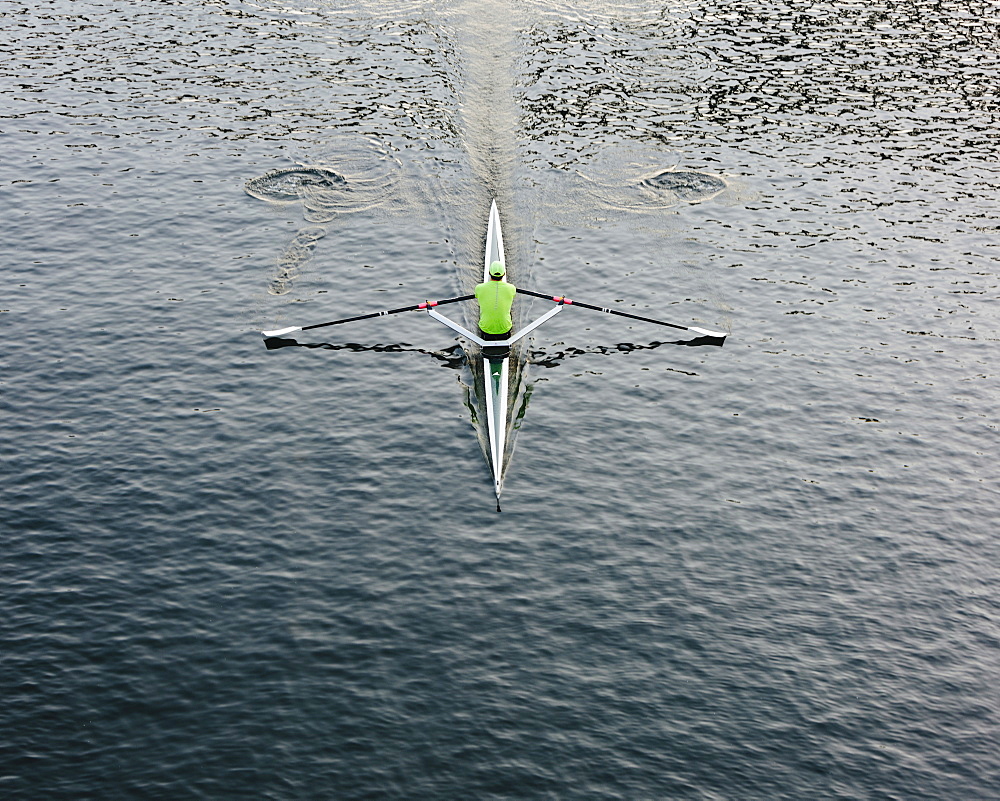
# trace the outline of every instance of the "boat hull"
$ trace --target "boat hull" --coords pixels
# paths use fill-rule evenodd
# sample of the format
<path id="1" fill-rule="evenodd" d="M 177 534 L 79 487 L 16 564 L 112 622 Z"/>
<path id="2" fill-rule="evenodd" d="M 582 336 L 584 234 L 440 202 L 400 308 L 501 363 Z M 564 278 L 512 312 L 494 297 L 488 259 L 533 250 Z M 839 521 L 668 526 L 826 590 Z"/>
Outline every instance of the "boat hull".
<path id="1" fill-rule="evenodd" d="M 509 345 L 497 348 L 484 347 L 482 352 L 484 389 L 486 404 L 491 469 L 493 474 L 494 487 L 498 500 L 502 490 L 504 459 L 506 449 L 510 350 Z M 494 261 L 498 261 L 506 267 L 502 233 L 498 210 L 494 199 L 491 205 L 487 230 L 484 259 L 484 282 L 490 281 L 489 268 Z"/>

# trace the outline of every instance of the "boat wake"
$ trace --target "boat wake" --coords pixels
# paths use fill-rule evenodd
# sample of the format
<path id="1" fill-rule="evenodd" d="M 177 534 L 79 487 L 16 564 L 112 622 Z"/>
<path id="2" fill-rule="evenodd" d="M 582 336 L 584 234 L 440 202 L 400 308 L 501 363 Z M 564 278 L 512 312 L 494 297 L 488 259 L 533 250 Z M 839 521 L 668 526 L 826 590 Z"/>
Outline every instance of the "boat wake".
<path id="1" fill-rule="evenodd" d="M 299 230 L 295 236 L 277 260 L 277 269 L 270 279 L 267 288 L 267 292 L 272 295 L 284 295 L 291 291 L 295 281 L 303 272 L 305 267 L 311 262 L 318 241 L 325 237 L 328 232 L 324 226 L 311 226 Z"/>

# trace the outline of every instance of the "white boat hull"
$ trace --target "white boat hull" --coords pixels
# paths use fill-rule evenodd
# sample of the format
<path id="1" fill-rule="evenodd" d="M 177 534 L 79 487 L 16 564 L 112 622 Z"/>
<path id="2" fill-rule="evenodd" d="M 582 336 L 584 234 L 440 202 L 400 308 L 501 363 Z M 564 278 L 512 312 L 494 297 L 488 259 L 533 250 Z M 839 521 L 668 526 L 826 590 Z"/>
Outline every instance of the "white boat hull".
<path id="1" fill-rule="evenodd" d="M 555 307 L 516 333 L 511 332 L 504 340 L 483 340 L 481 332 L 473 333 L 454 321 L 436 311 L 429 304 L 426 310 L 429 316 L 481 347 L 483 379 L 483 396 L 485 400 L 489 458 L 499 512 L 499 499 L 502 489 L 505 457 L 507 448 L 510 370 L 510 352 L 513 345 L 563 309 L 561 300 Z M 490 210 L 484 254 L 484 282 L 489 281 L 489 267 L 495 260 L 506 266 L 499 214 L 494 200 Z"/>
<path id="2" fill-rule="evenodd" d="M 501 346 L 504 356 L 489 354 L 490 347 L 486 345 L 482 358 L 490 457 L 495 492 L 498 500 L 502 490 L 504 459 L 506 448 L 509 371 L 509 346 Z M 484 258 L 484 282 L 490 281 L 489 268 L 494 261 L 498 261 L 506 267 L 502 233 L 498 210 L 494 199 L 491 205 L 488 224 Z"/>

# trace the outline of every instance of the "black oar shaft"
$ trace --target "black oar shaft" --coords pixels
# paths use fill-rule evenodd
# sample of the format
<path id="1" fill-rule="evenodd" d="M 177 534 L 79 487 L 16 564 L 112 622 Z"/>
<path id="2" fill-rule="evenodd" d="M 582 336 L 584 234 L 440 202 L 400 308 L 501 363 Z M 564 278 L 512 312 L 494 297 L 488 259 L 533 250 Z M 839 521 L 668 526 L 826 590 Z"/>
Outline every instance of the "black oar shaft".
<path id="1" fill-rule="evenodd" d="M 665 326 L 681 330 L 691 330 L 687 327 L 633 314 L 568 299 L 517 288 L 518 293 L 575 306 L 646 322 Z"/>
<path id="2" fill-rule="evenodd" d="M 351 317 L 313 325 L 303 326 L 301 330 L 308 330 L 383 316 L 417 310 L 426 309 L 430 307 L 474 299 L 475 295 L 464 296 L 436 301 L 427 301 L 423 303 L 395 309 L 387 310 Z"/>

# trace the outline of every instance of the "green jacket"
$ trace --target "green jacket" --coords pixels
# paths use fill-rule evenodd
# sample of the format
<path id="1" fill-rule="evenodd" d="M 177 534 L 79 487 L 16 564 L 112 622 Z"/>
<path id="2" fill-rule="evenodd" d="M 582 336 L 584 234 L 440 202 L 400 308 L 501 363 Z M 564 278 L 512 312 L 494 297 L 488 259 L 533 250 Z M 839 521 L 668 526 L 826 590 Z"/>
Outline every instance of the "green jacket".
<path id="1" fill-rule="evenodd" d="M 475 286 L 475 295 L 480 307 L 480 315 L 479 326 L 482 331 L 491 334 L 504 334 L 510 331 L 513 325 L 511 314 L 511 308 L 516 292 L 515 286 L 506 282 L 492 280 Z"/>

